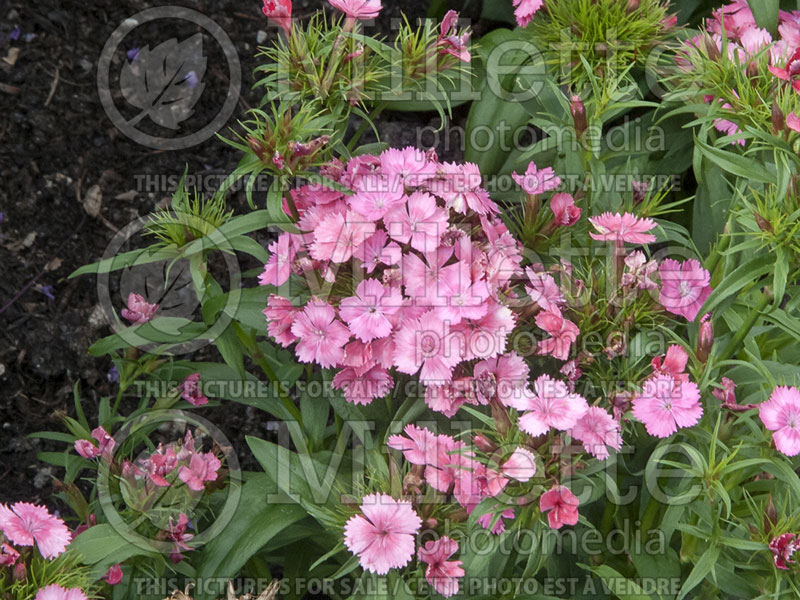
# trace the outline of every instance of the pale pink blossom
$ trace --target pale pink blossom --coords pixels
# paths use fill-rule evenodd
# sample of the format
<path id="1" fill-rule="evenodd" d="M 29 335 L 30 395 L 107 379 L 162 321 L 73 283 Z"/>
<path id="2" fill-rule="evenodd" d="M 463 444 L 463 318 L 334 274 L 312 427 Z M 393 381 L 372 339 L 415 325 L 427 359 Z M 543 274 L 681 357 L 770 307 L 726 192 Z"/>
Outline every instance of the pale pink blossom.
<path id="1" fill-rule="evenodd" d="M 181 466 L 178 472 L 178 477 L 182 481 L 193 491 L 200 491 L 204 490 L 206 482 L 211 482 L 216 481 L 221 464 L 218 458 L 210 453 L 205 454 L 201 453 L 197 453 L 192 455 L 188 466 Z"/>
<path id="2" fill-rule="evenodd" d="M 651 362 L 654 374 L 667 375 L 679 381 L 683 381 L 688 380 L 688 376 L 685 372 L 688 361 L 688 354 L 682 346 L 676 345 L 672 345 L 667 348 L 666 355 L 654 357 Z"/>
<path id="3" fill-rule="evenodd" d="M 81 589 L 77 588 L 66 589 L 56 584 L 51 584 L 39 590 L 36 595 L 34 600 L 89 600 Z"/>
<path id="4" fill-rule="evenodd" d="M 566 431 L 574 427 L 578 421 L 588 411 L 588 405 L 585 398 L 577 394 L 571 393 L 567 385 L 546 375 L 542 375 L 534 381 L 533 393 L 529 393 L 519 398 L 515 398 L 511 404 L 523 413 L 519 420 L 519 425 L 522 430 L 533 436 L 537 436 L 547 433 L 550 428 Z"/>
<path id="5" fill-rule="evenodd" d="M 439 297 L 434 299 L 437 314 L 446 322 L 455 325 L 466 319 L 480 319 L 487 313 L 488 307 L 489 289 L 485 282 L 480 280 L 474 282 L 471 276 L 469 263 L 463 261 L 443 269 Z"/>
<path id="6" fill-rule="evenodd" d="M 286 348 L 296 341 L 297 337 L 291 332 L 291 328 L 297 315 L 302 309 L 297 308 L 292 304 L 291 300 L 273 294 L 268 298 L 267 307 L 263 312 L 267 320 L 267 330 L 270 336 L 274 338 L 280 345 Z"/>
<path id="7" fill-rule="evenodd" d="M 402 567 L 409 563 L 414 554 L 415 544 L 415 536 L 420 528 L 422 521 L 409 502 L 396 500 L 387 494 L 376 493 L 364 497 L 360 508 L 362 514 L 355 515 L 346 522 L 344 544 L 351 552 L 359 557 L 360 563 L 365 570 L 382 575 L 386 574 L 390 569 Z"/>
<path id="8" fill-rule="evenodd" d="M 536 474 L 536 462 L 534 454 L 525 448 L 518 447 L 502 464 L 501 469 L 504 476 L 522 482 L 527 482 Z"/>
<path id="9" fill-rule="evenodd" d="M 579 511 L 578 513 L 579 500 L 569 489 L 564 486 L 557 485 L 543 494 L 540 498 L 539 506 L 541 512 L 548 512 L 548 520 L 549 526 L 553 529 L 559 529 L 565 525 L 576 525 L 579 519 Z"/>
<path id="10" fill-rule="evenodd" d="M 467 340 L 463 359 L 468 360 L 493 358 L 505 352 L 509 337 L 516 324 L 516 318 L 510 308 L 489 299 L 487 303 L 487 310 L 485 315 L 479 319 L 470 321 L 464 324 Z"/>
<path id="11" fill-rule="evenodd" d="M 623 214 L 606 212 L 597 217 L 590 217 L 589 221 L 598 232 L 589 234 L 593 239 L 599 241 L 613 241 L 619 243 L 645 244 L 655 242 L 657 237 L 646 232 L 656 228 L 656 223 L 651 219 L 645 218 L 641 219 L 630 213 Z"/>
<path id="12" fill-rule="evenodd" d="M 565 302 L 561 291 L 554 278 L 548 272 L 534 270 L 534 268 L 528 267 L 525 272 L 531 285 L 525 288 L 532 302 L 536 303 L 545 311 L 551 310 L 554 307 L 560 307 Z"/>
<path id="13" fill-rule="evenodd" d="M 550 208 L 554 214 L 556 226 L 571 226 L 578 222 L 582 212 L 580 208 L 576 206 L 573 196 L 567 193 L 559 193 L 554 195 L 550 202 Z"/>
<path id="14" fill-rule="evenodd" d="M 693 321 L 712 292 L 709 272 L 703 268 L 699 261 L 691 259 L 681 263 L 672 259 L 665 259 L 658 268 L 661 279 L 661 289 L 659 301 L 667 311 L 685 317 L 688 321 Z"/>
<path id="15" fill-rule="evenodd" d="M 437 206 L 435 198 L 429 194 L 422 192 L 416 192 L 408 198 L 407 204 L 399 205 L 387 215 L 384 220 L 389 234 L 392 238 L 404 244 L 410 243 L 413 248 L 421 252 L 432 252 L 437 249 L 441 237 L 447 228 L 447 213 Z"/>
<path id="16" fill-rule="evenodd" d="M 496 398 L 503 406 L 513 406 L 515 402 L 520 401 L 527 393 L 526 389 L 529 375 L 529 368 L 523 359 L 516 353 L 512 352 L 508 354 L 478 362 L 474 368 L 474 377 L 477 399 L 485 404 Z"/>
<path id="17" fill-rule="evenodd" d="M 259 277 L 259 284 L 263 286 L 266 285 L 281 286 L 290 278 L 293 263 L 297 254 L 298 244 L 294 235 L 288 233 L 284 233 L 279 236 L 278 240 L 274 242 L 269 246 L 270 258 L 264 268 L 264 272 Z"/>
<path id="18" fill-rule="evenodd" d="M 585 450 L 600 460 L 606 460 L 609 456 L 608 447 L 618 450 L 622 447 L 622 440 L 619 423 L 601 407 L 593 406 L 581 417 L 569 432 L 572 438 L 582 442 Z"/>
<path id="19" fill-rule="evenodd" d="M 539 312 L 535 318 L 536 325 L 548 333 L 551 337 L 540 342 L 538 348 L 538 355 L 551 355 L 555 358 L 562 360 L 568 360 L 571 347 L 580 332 L 577 325 L 565 318 L 556 306 L 551 306 L 549 310 Z"/>
<path id="20" fill-rule="evenodd" d="M 128 306 L 121 311 L 121 316 L 134 325 L 140 325 L 151 321 L 159 308 L 158 304 L 149 304 L 144 297 L 135 293 L 130 293 L 128 299 Z"/>
<path id="21" fill-rule="evenodd" d="M 424 399 L 426 404 L 431 410 L 441 413 L 450 418 L 454 416 L 463 405 L 468 403 L 477 404 L 477 403 L 471 383 L 471 378 L 460 378 L 462 379 L 446 382 L 437 382 L 439 385 L 430 385 L 426 386 Z"/>
<path id="22" fill-rule="evenodd" d="M 626 270 L 622 275 L 620 282 L 622 286 L 631 287 L 635 287 L 641 290 L 651 290 L 658 289 L 658 285 L 650 278 L 658 269 L 658 265 L 656 261 L 652 260 L 648 261 L 644 253 L 638 250 L 629 254 L 625 259 Z"/>
<path id="23" fill-rule="evenodd" d="M 366 279 L 357 286 L 356 296 L 345 298 L 340 302 L 340 316 L 344 320 L 355 337 L 364 342 L 368 342 L 374 339 L 388 336 L 392 330 L 392 324 L 388 317 L 397 313 L 402 304 L 402 298 L 398 290 L 384 287 L 382 283 L 374 279 Z"/>
<path id="24" fill-rule="evenodd" d="M 20 553 L 14 548 L 10 545 L 6 543 L 2 543 L 0 546 L 0 567 L 8 566 L 12 566 L 16 563 L 20 556 Z"/>
<path id="25" fill-rule="evenodd" d="M 441 177 L 429 183 L 429 189 L 436 195 L 444 200 L 447 207 L 452 209 L 455 213 L 465 214 L 469 211 L 473 211 L 479 215 L 496 214 L 499 210 L 497 206 L 491 199 L 487 191 L 482 186 L 482 177 L 479 167 L 472 163 L 459 164 L 449 163 L 444 163 L 440 168 Z"/>
<path id="26" fill-rule="evenodd" d="M 526 28 L 536 13 L 544 6 L 544 0 L 513 0 L 513 4 L 515 8 L 515 15 L 517 23 L 519 27 Z"/>
<path id="27" fill-rule="evenodd" d="M 445 15 L 442 21 L 440 35 L 437 41 L 437 45 L 441 52 L 452 55 L 461 61 L 467 63 L 471 62 L 471 55 L 469 49 L 470 34 L 468 30 L 464 30 L 459 34 L 457 23 L 459 16 L 456 11 L 452 10 Z"/>
<path id="28" fill-rule="evenodd" d="M 402 180 L 397 176 L 377 175 L 362 179 L 355 194 L 349 198 L 350 205 L 354 211 L 369 221 L 376 221 L 381 219 L 395 207 L 405 203 L 404 189 Z"/>
<path id="29" fill-rule="evenodd" d="M 347 16 L 354 19 L 369 20 L 376 18 L 380 12 L 382 8 L 381 0 L 329 0 L 330 4 L 335 8 L 341 11 Z"/>
<path id="30" fill-rule="evenodd" d="M 668 375 L 656 374 L 645 382 L 643 389 L 633 400 L 633 416 L 644 424 L 648 433 L 656 437 L 665 438 L 676 432 L 679 428 L 690 427 L 696 424 L 702 416 L 703 410 L 700 400 L 700 391 L 696 384 L 688 380 L 684 381 L 677 380 Z"/>
<path id="31" fill-rule="evenodd" d="M 405 437 L 401 435 L 393 435 L 388 438 L 387 445 L 391 448 L 402 451 L 405 459 L 409 462 L 416 465 L 431 465 L 438 467 L 438 461 L 441 456 L 446 454 L 454 448 L 455 443 L 452 437 L 445 435 L 436 435 L 426 429 L 410 424 L 404 428 Z"/>
<path id="32" fill-rule="evenodd" d="M 292 4 L 291 0 L 263 0 L 263 6 L 262 10 L 263 14 L 276 23 L 290 36 L 292 32 Z"/>
<path id="33" fill-rule="evenodd" d="M 315 230 L 315 241 L 311 247 L 311 257 L 317 260 L 329 260 L 335 263 L 343 263 L 348 261 L 359 246 L 375 232 L 375 223 L 354 212 L 350 211 L 345 215 L 335 214 L 319 223 Z"/>
<path id="34" fill-rule="evenodd" d="M 504 510 L 498 515 L 492 512 L 485 513 L 477 519 L 477 523 L 485 529 L 490 530 L 492 534 L 497 535 L 505 531 L 505 524 L 504 519 L 514 519 L 514 510 L 510 508 Z"/>
<path id="35" fill-rule="evenodd" d="M 437 175 L 437 164 L 429 159 L 426 153 L 413 147 L 408 147 L 401 149 L 389 149 L 383 152 L 380 156 L 381 171 L 391 177 L 397 177 L 405 187 L 419 187 Z"/>
<path id="36" fill-rule="evenodd" d="M 793 112 L 786 116 L 786 125 L 793 131 L 800 133 L 800 117 Z"/>
<path id="37" fill-rule="evenodd" d="M 62 554 L 71 540 L 71 533 L 62 520 L 50 514 L 45 507 L 23 502 L 17 502 L 10 507 L 5 504 L 0 504 L 0 530 L 10 542 L 18 546 L 31 546 L 36 545 L 41 555 L 47 559 L 52 559 Z"/>
<path id="38" fill-rule="evenodd" d="M 779 386 L 773 392 L 768 401 L 762 403 L 759 407 L 759 415 L 766 428 L 773 432 L 773 440 L 777 449 L 782 453 L 788 456 L 795 456 L 800 454 L 800 391 L 794 387 Z"/>
<path id="39" fill-rule="evenodd" d="M 366 369 L 351 367 L 343 368 L 334 378 L 332 384 L 333 388 L 343 390 L 345 398 L 348 402 L 359 405 L 367 405 L 376 399 L 385 397 L 391 390 L 394 382 L 388 371 L 383 367 L 376 365 Z"/>
<path id="40" fill-rule="evenodd" d="M 381 265 L 388 266 L 400 264 L 402 253 L 400 246 L 394 242 L 387 243 L 388 236 L 385 230 L 379 230 L 369 238 L 354 252 L 354 256 L 362 261 L 366 272 L 370 274 Z"/>
<path id="41" fill-rule="evenodd" d="M 459 584 L 458 579 L 466 574 L 461 566 L 462 562 L 458 560 L 449 560 L 458 550 L 458 543 L 445 535 L 440 539 L 428 541 L 418 549 L 417 556 L 420 561 L 427 564 L 425 571 L 426 580 L 444 597 L 449 597 L 458 593 Z"/>
<path id="42" fill-rule="evenodd" d="M 299 338 L 296 351 L 299 360 L 306 363 L 315 362 L 324 368 L 333 367 L 342 360 L 344 352 L 343 348 L 350 338 L 350 333 L 347 327 L 336 319 L 336 310 L 328 303 L 311 301 L 295 319 L 291 328 L 292 334 Z"/>
<path id="43" fill-rule="evenodd" d="M 394 358 L 398 371 L 411 375 L 420 372 L 420 379 L 423 383 L 440 384 L 451 380 L 453 367 L 461 361 L 463 349 L 462 339 L 451 331 L 449 324 L 445 322 L 432 310 L 417 318 L 406 321 L 395 335 L 396 345 Z"/>
<path id="44" fill-rule="evenodd" d="M 512 173 L 512 177 L 528 195 L 533 196 L 557 189 L 561 184 L 561 180 L 555 173 L 551 167 L 539 170 L 535 163 L 531 162 L 528 167 L 524 175 L 520 175 L 515 172 Z"/>

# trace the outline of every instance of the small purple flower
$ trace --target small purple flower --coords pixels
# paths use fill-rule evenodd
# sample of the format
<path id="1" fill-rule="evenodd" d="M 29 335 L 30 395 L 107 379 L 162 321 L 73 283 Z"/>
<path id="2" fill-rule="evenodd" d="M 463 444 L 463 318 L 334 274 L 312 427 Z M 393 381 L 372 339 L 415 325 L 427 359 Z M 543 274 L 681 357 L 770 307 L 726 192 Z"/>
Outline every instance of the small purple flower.
<path id="1" fill-rule="evenodd" d="M 127 56 L 130 61 L 135 61 L 137 58 L 139 54 L 140 50 L 140 48 L 136 47 L 127 51 Z"/>
<path id="2" fill-rule="evenodd" d="M 199 79 L 195 71 L 189 71 L 186 76 L 185 80 L 191 89 L 194 89 L 199 83 Z"/>
<path id="3" fill-rule="evenodd" d="M 120 375 L 116 365 L 114 365 L 109 370 L 107 374 L 107 379 L 109 383 L 115 383 L 119 381 Z"/>
<path id="4" fill-rule="evenodd" d="M 17 26 L 9 35 L 9 39 L 13 41 L 17 41 L 20 38 L 21 30 L 19 26 Z"/>
<path id="5" fill-rule="evenodd" d="M 49 285 L 42 285 L 40 288 L 40 292 L 47 296 L 51 301 L 55 300 L 54 291 L 54 290 L 53 286 Z"/>

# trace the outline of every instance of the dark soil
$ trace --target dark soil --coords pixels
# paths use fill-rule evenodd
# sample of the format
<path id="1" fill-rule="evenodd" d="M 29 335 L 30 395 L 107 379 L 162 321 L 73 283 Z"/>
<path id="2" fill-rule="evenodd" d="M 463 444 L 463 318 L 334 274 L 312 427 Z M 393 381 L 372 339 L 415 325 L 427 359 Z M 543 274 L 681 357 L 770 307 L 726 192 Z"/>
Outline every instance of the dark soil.
<path id="1" fill-rule="evenodd" d="M 62 474 L 37 460 L 38 451 L 64 449 L 64 445 L 30 438 L 29 434 L 44 430 L 64 431 L 59 416 L 74 413 L 72 390 L 77 383 L 91 423 L 101 397 L 116 394 L 116 385 L 109 380 L 110 359 L 89 357 L 86 350 L 93 341 L 111 332 L 99 312 L 95 277 L 67 278 L 76 268 L 99 259 L 115 232 L 169 199 L 170 191 L 160 178 L 188 173 L 205 175 L 231 172 L 238 159 L 237 152 L 214 138 L 185 151 L 160 151 L 141 146 L 122 135 L 104 112 L 97 89 L 97 63 L 106 40 L 125 19 L 142 10 L 168 3 L 112 0 L 41 0 L 8 2 L 0 11 L 0 286 L 0 490 L 0 501 L 51 502 L 52 478 Z M 177 0 L 169 4 L 188 6 L 209 16 L 225 30 L 235 45 L 242 65 L 243 87 L 238 106 L 222 133 L 259 100 L 251 88 L 257 41 L 274 38 L 276 29 L 267 25 L 257 0 Z M 264 416 L 237 405 L 199 413 L 219 426 L 243 455 L 245 434 L 263 434 Z M 209 123 L 224 100 L 228 84 L 225 63 L 209 49 L 207 89 L 192 119 Z M 436 115 L 387 115 L 379 123 L 384 140 L 394 145 L 416 144 L 422 127 L 439 124 Z M 378 26 L 388 32 L 388 23 L 403 11 L 411 18 L 425 17 L 428 0 L 388 1 Z M 184 33 L 154 26 L 131 32 L 122 45 L 152 45 Z M 322 4 L 319 0 L 294 0 L 295 16 L 307 17 Z M 249 210 L 241 193 L 230 198 L 230 207 L 240 213 Z M 438 149 L 451 159 L 458 158 L 458 151 Z M 465 110 L 455 115 L 463 124 Z M 96 211 L 99 191 L 103 201 Z"/>

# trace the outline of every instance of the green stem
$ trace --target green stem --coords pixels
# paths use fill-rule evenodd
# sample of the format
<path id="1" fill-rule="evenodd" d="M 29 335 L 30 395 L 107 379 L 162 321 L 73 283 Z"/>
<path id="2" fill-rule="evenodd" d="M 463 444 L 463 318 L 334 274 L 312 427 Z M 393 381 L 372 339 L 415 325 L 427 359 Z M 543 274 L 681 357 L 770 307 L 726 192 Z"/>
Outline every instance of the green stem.
<path id="1" fill-rule="evenodd" d="M 768 292 L 763 294 L 757 305 L 753 307 L 747 319 L 737 331 L 733 338 L 728 344 L 718 358 L 719 362 L 730 359 L 735 353 L 748 335 L 763 311 L 773 300 L 771 293 Z"/>
<path id="2" fill-rule="evenodd" d="M 720 241 L 711 252 L 706 262 L 706 268 L 712 276 L 722 257 L 722 254 L 726 251 L 730 244 L 731 239 L 731 235 L 724 235 Z"/>
<path id="3" fill-rule="evenodd" d="M 364 119 L 347 146 L 348 151 L 353 151 L 361 138 L 370 126 L 382 113 L 388 104 L 384 101 L 377 103 L 367 119 Z"/>

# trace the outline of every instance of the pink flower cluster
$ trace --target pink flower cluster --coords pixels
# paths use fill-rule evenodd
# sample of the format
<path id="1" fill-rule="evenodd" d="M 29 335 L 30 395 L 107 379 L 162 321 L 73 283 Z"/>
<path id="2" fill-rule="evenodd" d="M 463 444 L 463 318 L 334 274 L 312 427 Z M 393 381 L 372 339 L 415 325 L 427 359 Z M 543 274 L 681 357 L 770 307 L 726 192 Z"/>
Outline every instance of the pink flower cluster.
<path id="1" fill-rule="evenodd" d="M 497 215 L 498 209 L 481 186 L 481 176 L 476 165 L 440 163 L 434 154 L 409 148 L 388 150 L 379 156 L 358 156 L 345 165 L 336 162 L 322 169 L 326 176 L 353 192 L 348 194 L 326 187 L 305 186 L 291 192 L 298 213 L 300 234 L 283 233 L 270 247 L 271 257 L 260 277 L 260 284 L 276 286 L 279 295 L 271 294 L 265 312 L 269 334 L 286 348 L 294 344 L 299 361 L 337 369 L 333 387 L 343 390 L 348 401 L 363 405 L 386 395 L 393 386 L 395 373 L 417 375 L 427 388 L 426 400 L 438 410 L 452 415 L 463 402 L 480 403 L 471 385 L 473 368 L 479 361 L 490 361 L 502 355 L 516 320 L 505 299 L 512 296 L 512 279 L 521 273 L 521 248 Z M 295 306 L 290 298 L 312 296 L 304 305 Z M 353 281 L 349 290 L 340 283 Z"/>
<path id="2" fill-rule="evenodd" d="M 77 588 L 68 589 L 56 584 L 51 584 L 39 590 L 36 595 L 34 600 L 88 600 L 88 598 L 83 591 Z"/>

